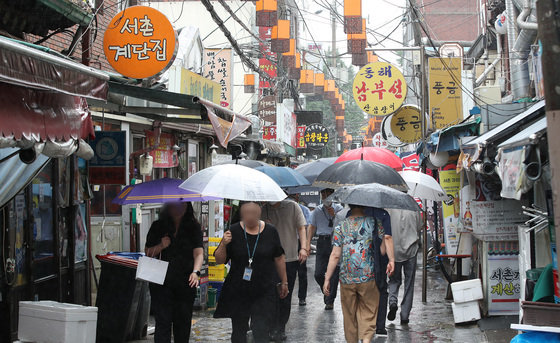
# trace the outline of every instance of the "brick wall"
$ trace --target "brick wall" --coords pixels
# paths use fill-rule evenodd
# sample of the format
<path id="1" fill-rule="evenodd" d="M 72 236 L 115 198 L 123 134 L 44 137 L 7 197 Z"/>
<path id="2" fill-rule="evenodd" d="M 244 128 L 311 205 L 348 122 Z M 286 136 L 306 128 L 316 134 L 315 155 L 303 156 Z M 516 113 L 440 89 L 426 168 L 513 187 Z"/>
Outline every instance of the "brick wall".
<path id="1" fill-rule="evenodd" d="M 419 6 L 425 6 L 421 8 L 429 28 L 429 32 L 433 40 L 456 41 L 472 41 L 478 37 L 479 19 L 479 13 L 477 7 L 477 0 L 447 0 L 441 1 L 427 0 L 417 2 Z"/>
<path id="2" fill-rule="evenodd" d="M 119 3 L 122 3 L 122 0 L 101 0 L 102 4 L 101 8 L 97 11 L 97 27 L 95 20 L 90 24 L 91 38 L 91 48 L 90 66 L 107 71 L 115 71 L 108 63 L 104 55 L 103 46 L 103 35 L 107 26 L 112 18 L 118 13 Z M 69 48 L 74 35 L 64 32 L 52 36 L 41 45 L 59 52 Z M 82 45 L 80 40 L 71 57 L 78 62 L 82 63 Z M 42 38 L 40 37 L 28 34 L 25 38 L 30 42 L 35 42 Z M 67 29 L 73 33 L 77 31 L 78 25 Z"/>

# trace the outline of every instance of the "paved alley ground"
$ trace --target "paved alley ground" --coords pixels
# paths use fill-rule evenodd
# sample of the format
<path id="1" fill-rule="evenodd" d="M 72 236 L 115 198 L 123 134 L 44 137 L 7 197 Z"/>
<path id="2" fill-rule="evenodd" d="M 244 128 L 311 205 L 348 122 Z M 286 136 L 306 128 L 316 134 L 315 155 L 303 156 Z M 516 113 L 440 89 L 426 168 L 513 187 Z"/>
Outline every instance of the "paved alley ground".
<path id="1" fill-rule="evenodd" d="M 477 324 L 454 326 L 450 301 L 445 300 L 446 288 L 447 284 L 440 273 L 435 271 L 430 271 L 428 277 L 428 301 L 424 305 L 421 301 L 421 268 L 417 272 L 414 304 L 409 326 L 401 326 L 398 313 L 395 322 L 387 322 L 388 337 L 376 337 L 374 342 L 489 342 L 504 343 L 509 342 L 516 333 L 511 330 L 482 331 Z M 309 286 L 308 291 L 307 306 L 301 307 L 297 304 L 297 292 L 293 299 L 293 305 L 290 320 L 286 330 L 288 337 L 287 342 L 294 343 L 339 343 L 344 343 L 343 321 L 339 298 L 337 298 L 334 311 L 325 311 L 320 290 L 313 278 L 314 255 L 308 263 Z M 194 317 L 193 334 L 190 342 L 203 342 L 207 343 L 222 342 L 228 342 L 231 329 L 230 319 L 212 319 L 212 310 L 195 312 Z M 147 340 L 137 341 L 139 343 L 149 342 L 154 336 L 150 336 Z M 296 293 L 298 286 L 296 282 Z"/>

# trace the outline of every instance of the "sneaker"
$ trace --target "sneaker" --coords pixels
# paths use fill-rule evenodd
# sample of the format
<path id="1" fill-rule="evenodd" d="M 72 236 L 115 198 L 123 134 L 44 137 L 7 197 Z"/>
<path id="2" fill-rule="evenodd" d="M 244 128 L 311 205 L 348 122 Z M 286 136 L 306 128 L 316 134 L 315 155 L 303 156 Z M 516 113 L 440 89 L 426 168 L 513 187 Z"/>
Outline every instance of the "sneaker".
<path id="1" fill-rule="evenodd" d="M 377 328 L 376 331 L 376 336 L 385 336 L 385 338 L 388 334 L 386 329 L 384 328 Z"/>
<path id="2" fill-rule="evenodd" d="M 299 302 L 299 306 L 306 306 L 306 299 L 300 299 Z"/>
<path id="3" fill-rule="evenodd" d="M 332 304 L 326 304 L 325 306 L 325 310 L 332 310 L 334 309 L 334 305 Z"/>
<path id="4" fill-rule="evenodd" d="M 396 313 L 398 309 L 398 305 L 394 303 L 391 303 L 389 307 L 389 311 L 387 317 L 388 320 L 391 321 L 395 320 L 396 316 Z"/>
<path id="5" fill-rule="evenodd" d="M 401 325 L 407 325 L 409 324 L 409 320 L 407 319 L 401 319 Z"/>

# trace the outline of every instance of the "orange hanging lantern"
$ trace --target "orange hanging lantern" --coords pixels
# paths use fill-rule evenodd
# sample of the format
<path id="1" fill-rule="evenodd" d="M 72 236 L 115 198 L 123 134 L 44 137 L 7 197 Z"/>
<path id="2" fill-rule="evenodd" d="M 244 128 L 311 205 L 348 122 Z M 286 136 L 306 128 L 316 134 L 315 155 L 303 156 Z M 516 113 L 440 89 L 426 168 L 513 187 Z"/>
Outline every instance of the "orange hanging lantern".
<path id="1" fill-rule="evenodd" d="M 286 52 L 282 53 L 282 63 L 284 67 L 288 69 L 291 68 L 295 68 L 296 66 L 296 44 L 295 39 L 289 39 L 289 50 Z"/>
<path id="2" fill-rule="evenodd" d="M 359 67 L 362 67 L 368 64 L 368 56 L 366 52 L 362 53 L 352 54 L 352 64 Z"/>
<path id="3" fill-rule="evenodd" d="M 315 75 L 313 70 L 308 70 L 302 69 L 300 72 L 300 91 L 305 94 L 310 94 L 314 93 L 315 87 Z"/>
<path id="4" fill-rule="evenodd" d="M 348 47 L 348 51 L 353 54 L 364 53 L 367 43 L 366 24 L 366 20 L 362 18 L 362 32 L 355 34 L 347 34 Z"/>
<path id="5" fill-rule="evenodd" d="M 301 62 L 301 53 L 298 52 L 293 56 L 294 64 L 293 66 L 289 66 L 288 71 L 288 78 L 293 80 L 297 80 L 300 78 Z M 294 41 L 294 49 L 295 47 L 295 39 Z M 284 58 L 288 56 L 283 56 Z"/>
<path id="6" fill-rule="evenodd" d="M 314 83 L 315 85 L 314 90 L 317 95 L 324 95 L 324 90 L 325 78 L 323 73 L 316 73 L 315 75 L 315 79 Z"/>
<path id="7" fill-rule="evenodd" d="M 378 62 L 378 56 L 373 52 L 375 51 L 367 51 L 367 61 L 368 65 L 370 63 Z"/>
<path id="8" fill-rule="evenodd" d="M 254 93 L 255 91 L 255 74 L 245 74 L 244 77 L 244 92 L 247 93 Z"/>
<path id="9" fill-rule="evenodd" d="M 276 25 L 278 20 L 277 17 L 277 0 L 257 0 L 256 5 L 256 26 L 270 27 Z"/>
<path id="10" fill-rule="evenodd" d="M 278 20 L 277 25 L 273 26 L 271 32 L 271 51 L 278 53 L 285 53 L 290 51 L 290 20 Z"/>
<path id="11" fill-rule="evenodd" d="M 344 0 L 344 32 L 353 34 L 361 32 L 361 28 L 362 8 L 361 0 Z"/>

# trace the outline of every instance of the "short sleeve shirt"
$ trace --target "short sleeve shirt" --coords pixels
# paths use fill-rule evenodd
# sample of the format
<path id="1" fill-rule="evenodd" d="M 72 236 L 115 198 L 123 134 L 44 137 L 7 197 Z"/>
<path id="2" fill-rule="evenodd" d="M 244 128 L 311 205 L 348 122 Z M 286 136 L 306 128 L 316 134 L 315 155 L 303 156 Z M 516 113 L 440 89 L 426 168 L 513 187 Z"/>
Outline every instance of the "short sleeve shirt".
<path id="1" fill-rule="evenodd" d="M 374 258 L 373 235 L 375 231 L 375 223 L 373 217 L 349 217 L 334 229 L 333 245 L 341 248 L 342 252 L 340 272 L 339 278 L 343 284 L 354 284 L 367 282 L 375 279 L 374 266 Z M 382 227 L 378 232 L 379 237 L 383 237 L 384 233 Z"/>
<path id="2" fill-rule="evenodd" d="M 299 252 L 298 245 L 298 232 L 299 228 L 306 225 L 306 221 L 299 204 L 291 200 L 284 200 L 276 207 L 268 203 L 263 206 L 261 218 L 264 221 L 273 225 L 277 231 L 283 248 L 285 252 L 286 262 L 290 262 L 297 261 Z"/>
<path id="3" fill-rule="evenodd" d="M 316 235 L 330 235 L 333 233 L 334 225 L 329 226 L 329 221 L 335 221 L 336 215 L 339 211 L 341 211 L 343 207 L 339 204 L 334 203 L 332 205 L 335 211 L 335 216 L 331 217 L 326 208 L 322 204 L 315 208 L 311 215 L 311 222 L 310 224 L 316 227 Z"/>

